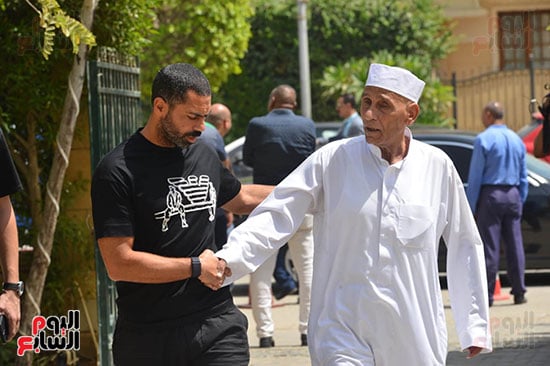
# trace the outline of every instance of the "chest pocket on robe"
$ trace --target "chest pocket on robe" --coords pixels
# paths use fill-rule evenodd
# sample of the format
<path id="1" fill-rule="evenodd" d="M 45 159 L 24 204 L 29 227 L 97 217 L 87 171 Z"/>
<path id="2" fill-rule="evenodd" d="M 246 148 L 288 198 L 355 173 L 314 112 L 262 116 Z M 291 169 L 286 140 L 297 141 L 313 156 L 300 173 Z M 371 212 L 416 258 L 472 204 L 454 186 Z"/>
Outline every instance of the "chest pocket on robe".
<path id="1" fill-rule="evenodd" d="M 413 248 L 424 248 L 422 247 L 433 245 L 435 235 L 434 234 L 434 215 L 433 210 L 430 206 L 416 205 L 401 205 L 399 208 L 397 228 L 397 239 L 405 246 Z"/>

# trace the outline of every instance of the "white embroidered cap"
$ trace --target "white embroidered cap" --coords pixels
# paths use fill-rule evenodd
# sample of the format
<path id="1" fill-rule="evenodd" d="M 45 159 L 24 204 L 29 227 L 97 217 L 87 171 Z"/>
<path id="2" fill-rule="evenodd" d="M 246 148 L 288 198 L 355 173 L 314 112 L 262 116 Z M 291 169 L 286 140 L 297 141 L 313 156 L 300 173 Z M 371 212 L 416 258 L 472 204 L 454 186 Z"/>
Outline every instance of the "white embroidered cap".
<path id="1" fill-rule="evenodd" d="M 365 86 L 372 86 L 382 88 L 391 91 L 417 103 L 421 96 L 425 83 L 408 70 L 399 67 L 395 67 L 382 64 L 372 63 L 369 68 L 368 77 Z"/>

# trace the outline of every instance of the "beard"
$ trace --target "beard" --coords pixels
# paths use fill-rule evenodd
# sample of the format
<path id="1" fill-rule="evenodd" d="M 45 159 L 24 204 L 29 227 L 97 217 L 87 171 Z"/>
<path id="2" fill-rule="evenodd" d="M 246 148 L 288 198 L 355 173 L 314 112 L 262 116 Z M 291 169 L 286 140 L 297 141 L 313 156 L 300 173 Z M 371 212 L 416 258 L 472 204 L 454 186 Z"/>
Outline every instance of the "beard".
<path id="1" fill-rule="evenodd" d="M 160 134 L 164 140 L 177 146 L 181 148 L 185 148 L 192 144 L 186 139 L 189 137 L 199 137 L 202 133 L 199 131 L 194 131 L 184 134 L 180 134 L 174 126 L 171 116 L 171 113 L 168 113 L 165 117 L 160 120 L 159 129 Z"/>

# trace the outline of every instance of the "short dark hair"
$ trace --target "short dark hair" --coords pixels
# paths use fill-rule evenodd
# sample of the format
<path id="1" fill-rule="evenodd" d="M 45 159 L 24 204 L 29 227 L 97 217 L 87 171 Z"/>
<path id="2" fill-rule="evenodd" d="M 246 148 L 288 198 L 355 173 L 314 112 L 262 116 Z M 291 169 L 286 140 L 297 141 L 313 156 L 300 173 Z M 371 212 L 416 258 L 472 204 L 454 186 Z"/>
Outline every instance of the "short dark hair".
<path id="1" fill-rule="evenodd" d="M 295 108 L 297 106 L 296 93 L 295 89 L 291 86 L 287 84 L 281 84 L 276 87 L 271 91 L 270 96 L 270 100 L 272 100 L 274 108 L 279 108 L 283 106 Z"/>
<path id="2" fill-rule="evenodd" d="M 198 69 L 192 65 L 185 63 L 177 63 L 166 66 L 159 71 L 155 77 L 152 87 L 152 94 L 151 101 L 158 97 L 162 98 L 170 105 L 182 103 L 186 101 L 188 91 L 191 90 L 201 96 L 211 96 L 211 88 L 208 80 L 204 74 Z"/>
<path id="3" fill-rule="evenodd" d="M 356 109 L 356 105 L 355 96 L 351 93 L 346 93 L 339 96 L 343 99 L 343 103 L 345 104 L 349 104 L 353 107 L 352 108 Z"/>

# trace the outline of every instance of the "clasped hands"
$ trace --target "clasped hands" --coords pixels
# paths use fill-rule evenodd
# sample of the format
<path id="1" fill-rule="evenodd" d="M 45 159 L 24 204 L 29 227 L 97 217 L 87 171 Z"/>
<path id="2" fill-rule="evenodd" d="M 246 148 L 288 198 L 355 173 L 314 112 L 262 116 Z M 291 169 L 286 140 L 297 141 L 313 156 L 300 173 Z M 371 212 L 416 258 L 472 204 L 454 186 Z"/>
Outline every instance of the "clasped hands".
<path id="1" fill-rule="evenodd" d="M 212 250 L 207 249 L 199 256 L 201 263 L 201 274 L 198 278 L 203 284 L 213 290 L 217 290 L 221 288 L 226 277 L 230 277 L 232 273 L 230 268 L 227 265 L 226 261 L 215 256 Z"/>

